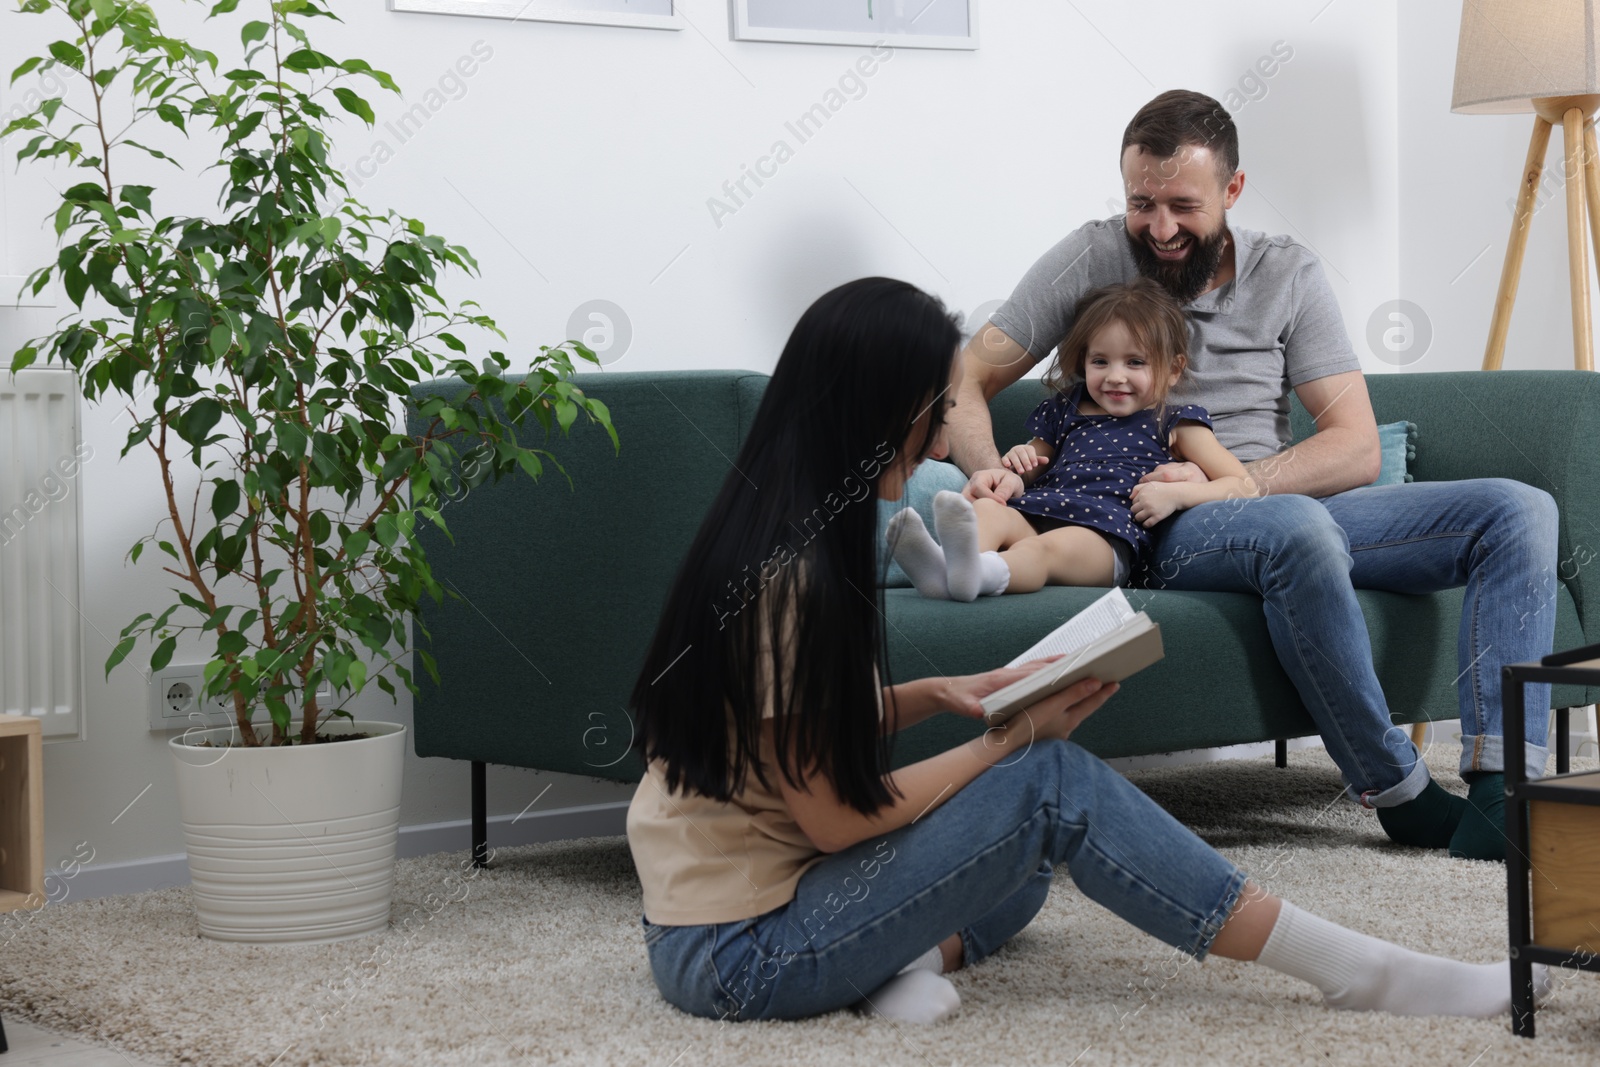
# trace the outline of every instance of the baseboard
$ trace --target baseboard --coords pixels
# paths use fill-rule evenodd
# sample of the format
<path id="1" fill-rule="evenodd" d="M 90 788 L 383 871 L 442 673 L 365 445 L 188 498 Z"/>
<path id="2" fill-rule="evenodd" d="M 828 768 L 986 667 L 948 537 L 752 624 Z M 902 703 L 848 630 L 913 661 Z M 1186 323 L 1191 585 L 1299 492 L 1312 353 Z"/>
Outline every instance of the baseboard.
<path id="1" fill-rule="evenodd" d="M 80 867 L 73 875 L 62 869 L 47 874 L 47 894 L 54 903 L 115 896 L 186 885 L 190 882 L 185 854 L 172 854 L 124 862 Z M 622 835 L 625 831 L 627 800 L 557 809 L 537 814 L 493 816 L 488 821 L 488 840 L 491 849 L 583 837 Z M 471 820 L 456 820 L 400 827 L 396 851 L 401 859 L 447 851 L 469 852 L 471 843 Z"/>
<path id="2" fill-rule="evenodd" d="M 1267 741 L 1214 748 L 1186 750 L 1146 755 L 1112 758 L 1105 761 L 1108 766 L 1120 772 L 1230 760 L 1247 759 L 1274 755 L 1276 742 Z M 1325 747 L 1320 734 L 1288 739 L 1287 746 L 1289 750 Z"/>

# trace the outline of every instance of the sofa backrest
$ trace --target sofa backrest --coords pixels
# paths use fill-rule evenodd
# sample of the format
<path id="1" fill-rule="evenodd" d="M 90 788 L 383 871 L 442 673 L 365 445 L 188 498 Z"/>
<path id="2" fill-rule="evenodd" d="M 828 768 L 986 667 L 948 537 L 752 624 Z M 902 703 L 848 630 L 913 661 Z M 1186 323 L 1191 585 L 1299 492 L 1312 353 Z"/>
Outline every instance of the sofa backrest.
<path id="1" fill-rule="evenodd" d="M 417 535 L 439 580 L 462 597 L 424 606 L 414 641 L 438 659 L 444 683 L 438 686 L 418 667 L 414 745 L 420 754 L 497 762 L 626 781 L 637 780 L 642 770 L 627 748 L 633 736 L 627 701 L 678 564 L 733 463 L 761 399 L 768 376 L 746 371 L 581 374 L 576 384 L 609 406 L 622 444 L 618 455 L 603 432 L 583 422 L 543 443 L 563 466 L 572 483 L 552 466 L 537 485 L 522 475 L 480 487 L 442 509 L 455 543 L 425 524 Z M 1420 425 L 1415 475 L 1424 481 L 1493 476 L 1519 479 L 1552 492 L 1562 510 L 1560 570 L 1588 635 L 1600 634 L 1600 599 L 1584 596 L 1591 570 L 1600 565 L 1600 377 L 1589 372 L 1498 372 L 1372 375 L 1367 381 L 1380 422 L 1408 419 Z M 996 428 L 1019 427 L 1045 393 L 1037 380 L 1023 380 L 1004 391 L 989 405 Z M 466 388 L 452 378 L 415 387 L 418 397 Z M 1295 404 L 1296 432 L 1309 433 L 1310 421 Z M 529 418 L 524 444 L 543 431 Z"/>

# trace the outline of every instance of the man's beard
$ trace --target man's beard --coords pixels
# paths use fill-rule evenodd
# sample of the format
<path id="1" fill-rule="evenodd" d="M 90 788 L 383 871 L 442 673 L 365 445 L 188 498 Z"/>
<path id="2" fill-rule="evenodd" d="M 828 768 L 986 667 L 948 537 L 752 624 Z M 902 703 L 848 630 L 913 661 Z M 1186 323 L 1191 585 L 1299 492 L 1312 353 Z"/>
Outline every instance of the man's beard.
<path id="1" fill-rule="evenodd" d="M 1186 257 L 1178 262 L 1160 259 L 1143 237 L 1136 237 L 1125 231 L 1140 274 L 1159 283 L 1182 305 L 1187 304 L 1204 291 L 1217 271 L 1226 246 L 1227 229 L 1225 224 L 1218 227 L 1216 233 L 1207 238 L 1195 238 Z"/>

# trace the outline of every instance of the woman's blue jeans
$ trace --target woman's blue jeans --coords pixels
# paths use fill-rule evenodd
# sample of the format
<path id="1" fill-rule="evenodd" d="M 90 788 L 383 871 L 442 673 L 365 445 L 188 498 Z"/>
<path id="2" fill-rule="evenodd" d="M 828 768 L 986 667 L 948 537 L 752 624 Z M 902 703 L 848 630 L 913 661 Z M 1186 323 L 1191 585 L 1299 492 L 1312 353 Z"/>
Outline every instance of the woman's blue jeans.
<path id="1" fill-rule="evenodd" d="M 1028 924 L 1045 902 L 1056 865 L 1063 865 L 1083 893 L 1137 927 L 1196 958 L 1203 958 L 1243 889 L 1246 876 L 1101 760 L 1069 741 L 1038 741 L 1006 764 L 990 768 L 952 797 L 911 824 L 828 856 L 803 874 L 792 902 L 754 918 L 708 925 L 664 926 L 641 920 L 655 982 L 666 1000 L 696 1016 L 734 1020 L 802 1018 L 841 1008 L 865 998 L 907 964 L 958 931 L 968 965 L 981 961 Z"/>

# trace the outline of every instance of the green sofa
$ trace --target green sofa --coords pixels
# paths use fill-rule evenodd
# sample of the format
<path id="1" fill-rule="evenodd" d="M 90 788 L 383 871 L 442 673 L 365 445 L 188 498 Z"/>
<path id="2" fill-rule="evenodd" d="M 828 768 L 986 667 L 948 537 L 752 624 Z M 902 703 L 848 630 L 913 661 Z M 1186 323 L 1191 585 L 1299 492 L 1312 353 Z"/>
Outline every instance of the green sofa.
<path id="1" fill-rule="evenodd" d="M 740 371 L 581 374 L 578 384 L 610 407 L 622 444 L 618 454 L 600 430 L 580 424 L 550 445 L 572 479 L 552 473 L 536 484 L 523 476 L 479 487 L 443 509 L 455 543 L 428 526 L 419 535 L 439 582 L 461 596 L 426 606 L 422 616 L 444 684 L 436 687 L 418 665 L 413 734 L 416 753 L 473 762 L 474 855 L 483 856 L 486 762 L 636 782 L 643 770 L 632 752 L 628 697 L 672 577 L 714 494 L 730 470 L 768 377 Z M 1420 427 L 1412 472 L 1418 481 L 1507 476 L 1550 491 L 1561 512 L 1557 650 L 1600 641 L 1600 581 L 1589 564 L 1600 549 L 1600 376 L 1575 370 L 1382 374 L 1367 379 L 1379 423 L 1408 419 Z M 1138 604 L 1162 625 L 1166 657 L 1130 680 L 1108 708 L 1087 721 L 1073 738 L 1104 758 L 1272 740 L 1281 741 L 1317 732 L 1272 651 L 1260 599 L 1244 593 L 1140 591 Z M 921 599 L 911 588 L 886 590 L 891 676 L 896 680 L 976 672 L 1001 664 L 1102 592 L 1053 586 L 1034 594 L 961 604 Z M 1397 724 L 1457 717 L 1459 589 L 1422 597 L 1360 590 L 1378 671 Z M 943 714 L 904 732 L 895 748 L 897 764 L 918 760 L 975 734 L 977 723 Z M 1005 390 L 990 405 L 997 426 L 1019 426 L 1043 393 L 1030 379 Z M 1559 686 L 1552 697 L 1565 764 L 1566 708 L 1593 702 L 1593 691 Z M 451 378 L 417 385 L 418 397 L 465 388 Z M 1296 403 L 1291 417 L 1297 440 L 1311 431 L 1310 420 Z"/>

